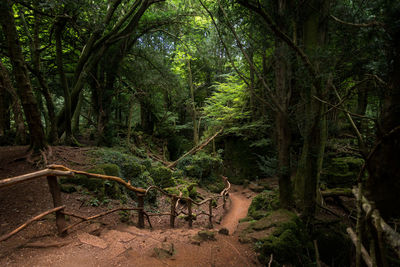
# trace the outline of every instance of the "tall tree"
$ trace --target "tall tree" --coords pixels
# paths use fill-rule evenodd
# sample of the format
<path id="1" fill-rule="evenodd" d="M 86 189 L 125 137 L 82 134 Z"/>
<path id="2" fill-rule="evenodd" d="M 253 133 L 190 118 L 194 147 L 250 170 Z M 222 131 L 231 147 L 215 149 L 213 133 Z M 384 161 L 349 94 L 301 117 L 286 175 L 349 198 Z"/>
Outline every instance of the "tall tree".
<path id="1" fill-rule="evenodd" d="M 13 72 L 17 86 L 17 92 L 21 100 L 27 122 L 29 127 L 31 148 L 35 151 L 46 149 L 47 145 L 39 110 L 32 88 L 26 64 L 23 56 L 15 23 L 12 7 L 12 2 L 9 0 L 5 0 L 0 3 L 0 21 L 5 35 L 7 39 L 8 48 L 10 60 L 13 66 Z"/>

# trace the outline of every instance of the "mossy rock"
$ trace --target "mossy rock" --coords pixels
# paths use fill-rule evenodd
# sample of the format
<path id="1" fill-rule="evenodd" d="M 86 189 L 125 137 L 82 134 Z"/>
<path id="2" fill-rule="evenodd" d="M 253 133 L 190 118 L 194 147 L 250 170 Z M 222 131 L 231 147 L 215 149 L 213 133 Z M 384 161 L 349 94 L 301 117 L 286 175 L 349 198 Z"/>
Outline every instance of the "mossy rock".
<path id="1" fill-rule="evenodd" d="M 262 223 L 260 221 L 251 225 L 251 229 L 264 229 L 261 231 L 266 231 L 269 229 L 273 229 L 273 233 L 257 242 L 257 250 L 260 254 L 259 258 L 262 263 L 266 264 L 273 253 L 274 259 L 280 264 L 292 264 L 296 266 L 303 266 L 311 263 L 308 254 L 313 248 L 310 238 L 305 227 L 299 218 L 294 213 L 284 210 L 279 210 L 271 213 L 268 217 L 261 219 Z"/>
<path id="2" fill-rule="evenodd" d="M 100 179 L 96 178 L 86 178 L 85 184 L 83 186 L 87 188 L 88 190 L 96 193 L 96 194 L 100 196 L 104 196 L 105 185 L 105 180 Z M 88 173 L 101 174 L 105 175 L 105 174 L 104 170 L 100 167 L 96 166 L 96 167 L 91 169 L 87 171 Z"/>
<path id="3" fill-rule="evenodd" d="M 255 219 L 260 219 L 262 214 L 262 211 L 266 212 L 274 210 L 278 208 L 279 206 L 279 202 L 278 195 L 275 191 L 271 191 L 267 190 L 263 192 L 254 197 L 250 206 L 248 210 L 248 216 L 249 216 Z"/>
<path id="4" fill-rule="evenodd" d="M 96 166 L 96 169 L 99 168 L 103 170 L 105 175 L 120 177 L 121 175 L 119 166 L 115 164 L 109 163 L 103 163 L 105 164 L 100 164 Z"/>
<path id="5" fill-rule="evenodd" d="M 248 217 L 252 219 L 250 220 L 259 220 L 267 216 L 268 216 L 269 212 L 264 210 L 257 210 L 252 212 L 251 216 Z"/>
<path id="6" fill-rule="evenodd" d="M 171 187 L 176 185 L 175 181 L 172 176 L 173 172 L 168 168 L 160 166 L 158 167 L 154 167 L 150 170 L 150 174 L 154 181 L 156 185 L 160 186 L 162 188 Z"/>
<path id="7" fill-rule="evenodd" d="M 197 235 L 198 235 L 199 238 L 203 241 L 207 241 L 211 240 L 214 241 L 216 240 L 215 233 L 216 232 L 205 230 L 201 230 L 203 231 L 199 231 Z"/>
<path id="8" fill-rule="evenodd" d="M 290 222 L 296 219 L 297 217 L 294 213 L 283 209 L 280 209 L 269 213 L 267 216 L 262 218 L 251 225 L 251 228 L 257 231 L 263 230 L 272 227 L 277 227 L 283 224 L 284 223 Z"/>
<path id="9" fill-rule="evenodd" d="M 324 168 L 321 174 L 321 181 L 326 183 L 330 187 L 336 187 L 345 186 L 343 187 L 351 186 L 356 180 L 360 169 L 364 161 L 360 158 L 352 157 L 342 157 L 338 158 L 334 158 L 327 160 L 324 164 Z"/>
<path id="10" fill-rule="evenodd" d="M 125 179 L 130 180 L 137 177 L 141 174 L 146 170 L 146 167 L 138 162 L 137 162 L 134 160 L 129 160 L 129 161 L 122 164 L 121 169 L 123 173 Z"/>

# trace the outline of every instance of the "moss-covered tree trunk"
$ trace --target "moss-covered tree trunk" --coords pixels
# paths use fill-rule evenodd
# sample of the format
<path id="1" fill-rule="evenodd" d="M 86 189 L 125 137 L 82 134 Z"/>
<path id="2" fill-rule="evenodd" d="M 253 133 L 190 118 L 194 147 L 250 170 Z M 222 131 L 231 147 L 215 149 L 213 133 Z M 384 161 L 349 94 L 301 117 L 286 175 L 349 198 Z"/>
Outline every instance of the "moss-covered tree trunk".
<path id="1" fill-rule="evenodd" d="M 14 15 L 12 9 L 12 4 L 10 0 L 5 0 L 0 2 L 0 20 L 3 30 L 4 35 L 6 36 L 10 59 L 13 66 L 13 73 L 15 77 L 17 88 L 17 92 L 21 100 L 27 122 L 29 127 L 31 148 L 35 150 L 41 150 L 47 147 L 45 136 L 38 106 L 31 85 L 26 64 L 24 60 L 14 19 Z"/>
<path id="2" fill-rule="evenodd" d="M 26 144 L 26 132 L 23 115 L 20 102 L 17 94 L 13 86 L 9 77 L 7 69 L 3 66 L 0 61 L 0 91 L 5 94 L 1 97 L 0 101 L 2 100 L 5 102 L 0 103 L 1 115 L 4 118 L 2 122 L 4 129 L 9 129 L 10 125 L 10 113 L 8 110 L 9 105 L 8 102 L 11 101 L 11 108 L 13 113 L 16 129 L 16 133 L 15 144 Z"/>
<path id="3" fill-rule="evenodd" d="M 292 185 L 291 180 L 290 161 L 291 131 L 289 125 L 289 109 L 288 111 L 291 96 L 290 75 L 290 52 L 286 44 L 278 37 L 276 37 L 275 44 L 275 55 L 276 59 L 275 72 L 275 77 L 276 97 L 280 107 L 275 113 L 276 137 L 278 156 L 279 198 L 280 196 L 280 203 L 283 208 L 289 208 L 293 205 Z M 287 5 L 286 1 L 278 1 L 277 6 L 277 25 L 283 30 L 287 31 L 286 23 Z"/>
<path id="4" fill-rule="evenodd" d="M 314 96 L 321 96 L 322 92 L 322 82 L 314 79 L 320 79 L 317 77 L 310 77 L 309 85 L 304 87 L 302 91 L 302 96 L 304 103 L 303 115 L 300 124 L 303 125 L 301 132 L 303 137 L 303 144 L 300 158 L 298 166 L 295 184 L 295 193 L 298 206 L 301 208 L 303 217 L 310 219 L 314 216 L 316 205 L 316 195 L 322 163 L 327 135 L 326 128 L 326 119 L 323 115 L 324 108 L 320 101 L 314 100 Z M 305 9 L 303 29 L 303 39 L 305 50 L 308 56 L 316 57 L 316 50 L 324 45 L 325 40 L 326 22 L 325 17 L 326 6 L 328 1 L 310 1 L 308 4 L 308 10 Z M 315 70 L 319 69 L 317 59 L 313 61 Z"/>

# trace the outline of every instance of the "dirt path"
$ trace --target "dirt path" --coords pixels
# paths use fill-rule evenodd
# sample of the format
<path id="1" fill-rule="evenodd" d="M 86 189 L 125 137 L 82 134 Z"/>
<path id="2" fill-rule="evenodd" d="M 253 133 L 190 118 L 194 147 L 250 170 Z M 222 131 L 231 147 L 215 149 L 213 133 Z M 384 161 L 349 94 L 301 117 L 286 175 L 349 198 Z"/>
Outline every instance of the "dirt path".
<path id="1" fill-rule="evenodd" d="M 196 228 L 190 229 L 185 226 L 177 229 L 141 229 L 123 224 L 115 226 L 104 227 L 103 225 L 94 223 L 73 231 L 65 238 L 61 238 L 54 235 L 48 235 L 49 231 L 55 234 L 54 224 L 52 220 L 36 224 L 44 233 L 33 239 L 26 239 L 19 235 L 4 243 L 0 243 L 0 251 L 4 251 L 0 257 L 0 266 L 118 266 L 262 266 L 258 263 L 256 254 L 250 245 L 242 244 L 238 241 L 237 235 L 227 235 L 218 234 L 217 230 L 223 227 L 228 228 L 230 233 L 234 233 L 239 219 L 245 217 L 251 201 L 252 193 L 239 187 L 234 186 L 230 195 L 230 200 L 227 206 L 228 211 L 223 218 L 220 225 L 215 224 L 215 241 L 204 241 L 200 242 L 195 238 L 198 232 L 205 228 Z M 156 252 L 161 250 L 173 252 L 165 256 Z M 60 247 L 48 247 L 49 244 L 61 244 Z"/>
<path id="2" fill-rule="evenodd" d="M 229 208 L 229 212 L 225 215 L 221 222 L 221 227 L 224 227 L 228 229 L 230 234 L 234 234 L 235 231 L 238 225 L 239 219 L 246 217 L 248 209 L 251 203 L 250 193 L 243 190 L 243 188 L 237 186 L 233 186 L 232 190 L 233 192 L 229 195 L 231 203 Z"/>

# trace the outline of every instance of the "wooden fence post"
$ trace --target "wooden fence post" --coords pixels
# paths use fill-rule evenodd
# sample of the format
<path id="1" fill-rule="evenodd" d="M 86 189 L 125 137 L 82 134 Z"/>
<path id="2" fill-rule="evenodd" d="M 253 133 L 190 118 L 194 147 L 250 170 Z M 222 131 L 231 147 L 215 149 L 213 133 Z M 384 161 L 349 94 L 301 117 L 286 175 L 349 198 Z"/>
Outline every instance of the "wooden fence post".
<path id="1" fill-rule="evenodd" d="M 175 208 L 176 198 L 177 200 L 176 196 L 172 196 L 171 199 L 171 206 L 170 223 L 170 227 L 173 228 L 174 228 L 175 224 L 174 226 L 175 218 Z"/>
<path id="2" fill-rule="evenodd" d="M 187 200 L 188 210 L 188 216 L 189 226 L 191 229 L 192 225 L 192 202 L 191 200 Z"/>
<path id="3" fill-rule="evenodd" d="M 139 207 L 138 216 L 138 227 L 140 228 L 144 228 L 144 195 L 142 194 L 137 194 L 138 202 L 138 209 Z"/>
<path id="4" fill-rule="evenodd" d="M 213 215 L 212 214 L 212 200 L 214 199 L 210 199 L 209 204 L 209 228 L 211 229 L 213 228 L 212 219 Z"/>
<path id="5" fill-rule="evenodd" d="M 49 184 L 49 189 L 53 199 L 53 203 L 54 207 L 57 207 L 62 206 L 62 202 L 61 195 L 60 187 L 58 183 L 57 176 L 47 176 L 48 186 Z M 67 233 L 66 231 L 64 232 L 65 227 L 66 229 L 66 224 L 65 215 L 62 213 L 64 209 L 60 209 L 62 210 L 56 211 L 56 223 L 59 235 L 64 237 Z"/>

